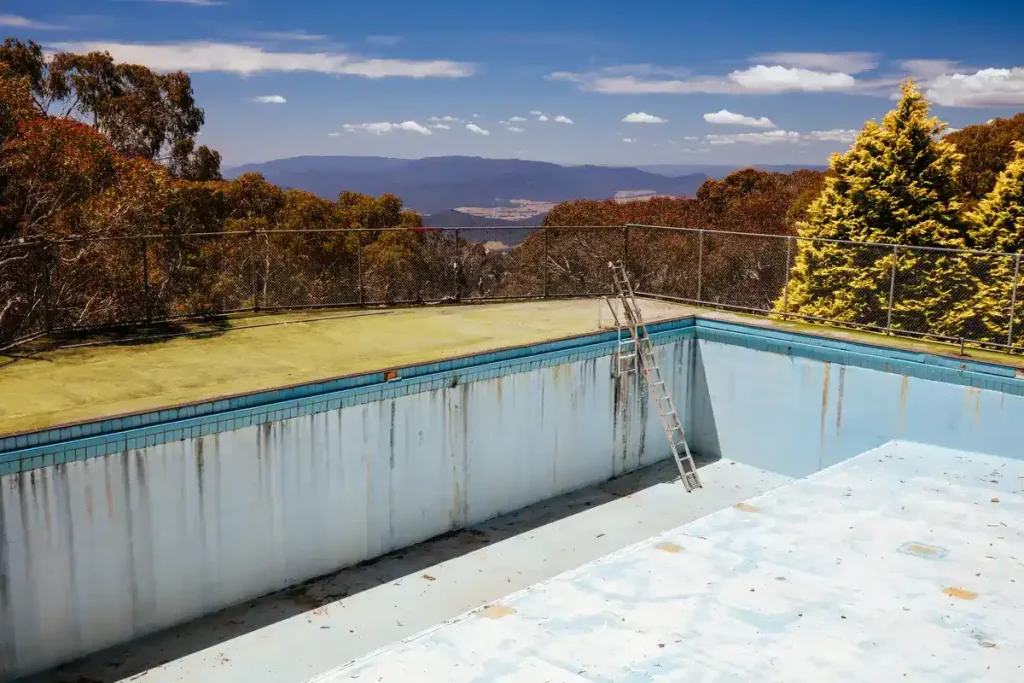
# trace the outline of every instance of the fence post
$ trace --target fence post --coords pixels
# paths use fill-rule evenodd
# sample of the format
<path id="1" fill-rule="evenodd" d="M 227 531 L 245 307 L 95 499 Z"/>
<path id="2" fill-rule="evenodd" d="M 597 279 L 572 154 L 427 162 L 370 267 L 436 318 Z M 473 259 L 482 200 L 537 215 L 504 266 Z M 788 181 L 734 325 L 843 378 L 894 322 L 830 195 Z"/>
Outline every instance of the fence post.
<path id="1" fill-rule="evenodd" d="M 152 315 L 151 312 L 152 309 L 150 300 L 149 281 L 148 254 L 148 239 L 143 235 L 140 239 L 142 251 L 142 271 L 144 304 L 144 315 L 146 323 L 150 323 Z"/>
<path id="2" fill-rule="evenodd" d="M 890 335 L 893 309 L 895 284 L 896 278 L 896 270 L 899 245 L 893 245 L 893 255 L 890 282 L 890 287 L 888 301 L 887 321 L 886 328 L 886 335 Z"/>
<path id="3" fill-rule="evenodd" d="M 458 302 L 461 300 L 461 266 L 460 231 L 457 227 L 455 230 L 455 260 L 454 264 L 455 278 L 455 301 Z"/>
<path id="4" fill-rule="evenodd" d="M 363 277 L 362 256 L 362 231 L 357 231 L 357 283 L 359 295 L 359 306 L 365 306 L 365 294 Z"/>
<path id="5" fill-rule="evenodd" d="M 50 265 L 47 258 L 47 244 L 44 240 L 38 244 L 38 257 L 42 266 L 43 284 L 42 302 L 44 330 L 48 334 L 53 333 L 53 325 L 51 307 L 51 282 Z"/>
<path id="6" fill-rule="evenodd" d="M 1012 347 L 1013 329 L 1018 283 L 1018 278 L 1021 258 L 1021 254 L 1017 253 L 1015 257 L 1014 274 L 1014 279 L 1012 289 L 1007 342 L 1007 347 Z"/>
<path id="7" fill-rule="evenodd" d="M 253 312 L 256 313 L 259 309 L 259 302 L 260 280 L 259 276 L 260 268 L 260 264 L 257 257 L 257 239 L 256 230 L 250 231 L 251 252 L 254 264 L 253 273 Z"/>
<path id="8" fill-rule="evenodd" d="M 543 227 L 544 241 L 544 247 L 543 254 L 544 258 L 543 277 L 543 294 L 544 298 L 549 298 L 549 264 L 548 266 L 549 241 L 550 227 Z"/>
<path id="9" fill-rule="evenodd" d="M 703 264 L 704 238 L 705 229 L 699 229 L 699 250 L 698 254 L 697 295 L 696 299 L 698 303 L 702 302 L 702 280 Z"/>
<path id="10" fill-rule="evenodd" d="M 623 228 L 623 247 L 622 262 L 624 266 L 628 267 L 629 257 L 629 224 L 625 224 Z"/>
<path id="11" fill-rule="evenodd" d="M 788 312 L 788 285 L 790 280 L 791 262 L 793 236 L 787 236 L 787 243 L 786 266 L 785 274 L 784 289 L 783 303 L 782 318 L 785 319 Z"/>

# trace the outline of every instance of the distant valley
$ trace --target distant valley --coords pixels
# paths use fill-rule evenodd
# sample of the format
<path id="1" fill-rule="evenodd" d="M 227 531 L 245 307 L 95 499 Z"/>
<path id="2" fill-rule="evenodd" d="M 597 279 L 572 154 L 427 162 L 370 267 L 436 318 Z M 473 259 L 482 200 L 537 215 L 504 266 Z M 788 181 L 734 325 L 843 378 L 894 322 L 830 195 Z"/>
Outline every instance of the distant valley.
<path id="1" fill-rule="evenodd" d="M 335 199 L 342 189 L 378 196 L 387 191 L 402 198 L 404 205 L 423 214 L 427 227 L 509 227 L 538 225 L 556 203 L 577 199 L 615 199 L 619 201 L 645 200 L 655 196 L 692 196 L 705 180 L 725 176 L 741 167 L 722 165 L 656 165 L 637 168 L 604 166 L 564 166 L 544 162 L 457 156 L 432 157 L 411 160 L 381 157 L 335 156 L 301 156 L 234 167 L 225 171 L 225 177 L 233 178 L 247 172 L 259 172 L 269 181 L 283 186 L 305 190 L 325 198 Z M 761 170 L 787 172 L 801 167 L 788 165 L 758 165 Z M 498 236 L 503 243 L 525 231 L 520 230 Z"/>
<path id="2" fill-rule="evenodd" d="M 700 172 L 673 177 L 628 167 L 569 166 L 513 159 L 487 159 L 475 157 L 432 157 L 414 160 L 393 159 L 380 157 L 328 157 L 306 156 L 245 165 L 225 171 L 229 178 L 253 171 L 263 174 L 269 181 L 287 187 L 302 189 L 326 198 L 335 198 L 341 189 L 374 195 L 390 192 L 402 198 L 406 207 L 428 215 L 459 207 L 487 208 L 514 207 L 513 200 L 553 203 L 576 199 L 605 199 L 624 191 L 640 191 L 662 195 L 691 196 L 709 176 Z"/>

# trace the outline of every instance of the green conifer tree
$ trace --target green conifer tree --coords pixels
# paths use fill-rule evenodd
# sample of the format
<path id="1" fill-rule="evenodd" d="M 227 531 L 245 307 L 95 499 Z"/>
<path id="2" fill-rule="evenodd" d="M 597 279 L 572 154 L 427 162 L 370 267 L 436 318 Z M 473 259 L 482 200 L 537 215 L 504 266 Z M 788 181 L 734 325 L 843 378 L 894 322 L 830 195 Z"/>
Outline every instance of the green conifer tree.
<path id="1" fill-rule="evenodd" d="M 1024 248 L 1024 142 L 1016 142 L 1014 146 L 1015 156 L 998 177 L 995 187 L 968 216 L 970 243 L 974 249 L 1015 255 L 973 255 L 968 258 L 974 283 L 974 295 L 952 307 L 947 314 L 946 326 L 961 328 L 966 338 L 1006 344 L 1010 333 L 1010 311 L 1013 307 L 1013 344 L 1024 344 L 1024 287 L 1020 286 L 1024 273 L 1016 262 Z M 1014 286 L 1015 276 L 1019 279 L 1015 297 Z"/>
<path id="2" fill-rule="evenodd" d="M 911 79 L 904 82 L 899 104 L 885 116 L 881 124 L 869 120 L 850 149 L 829 159 L 832 172 L 822 193 L 808 209 L 806 221 L 798 225 L 799 237 L 787 293 L 776 302 L 776 310 L 817 318 L 881 327 L 888 323 L 888 307 L 894 257 L 896 266 L 892 328 L 905 330 L 947 333 L 942 327 L 943 315 L 956 298 L 967 299 L 970 282 L 962 257 L 948 252 L 924 252 L 888 247 L 819 241 L 834 240 L 915 246 L 958 248 L 964 245 L 965 230 L 958 213 L 955 177 L 961 157 L 952 145 L 941 140 L 945 125 L 929 115 L 929 105 Z"/>

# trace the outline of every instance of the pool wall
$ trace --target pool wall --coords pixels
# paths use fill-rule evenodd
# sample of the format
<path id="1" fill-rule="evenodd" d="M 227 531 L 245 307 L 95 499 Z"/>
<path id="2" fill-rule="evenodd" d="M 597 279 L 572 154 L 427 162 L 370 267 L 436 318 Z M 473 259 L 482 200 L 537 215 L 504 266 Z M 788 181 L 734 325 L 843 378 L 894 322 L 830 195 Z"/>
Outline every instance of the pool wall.
<path id="1" fill-rule="evenodd" d="M 605 333 L 336 380 L 0 439 L 0 680 L 10 680 L 376 556 L 615 476 L 670 456 L 657 414 L 636 378 L 612 379 L 615 334 Z M 729 459 L 790 476 L 803 476 L 896 438 L 1019 458 L 1019 425 L 1024 424 L 1024 384 L 1012 368 L 701 318 L 688 318 L 650 326 L 662 365 L 695 453 Z M 680 506 L 689 500 L 680 486 Z"/>
<path id="2" fill-rule="evenodd" d="M 85 437 L 113 445 L 56 440 L 21 451 L 19 470 L 0 479 L 0 681 L 38 671 L 250 599 L 662 460 L 670 455 L 657 412 L 649 409 L 646 389 L 635 376 L 612 379 L 614 337 L 604 334 L 543 346 L 464 360 L 456 367 L 403 368 L 396 379 L 272 404 L 175 421 Z M 667 383 L 680 405 L 687 405 L 693 322 L 665 328 L 655 336 Z M 38 465 L 40 457 L 60 459 L 58 465 Z"/>

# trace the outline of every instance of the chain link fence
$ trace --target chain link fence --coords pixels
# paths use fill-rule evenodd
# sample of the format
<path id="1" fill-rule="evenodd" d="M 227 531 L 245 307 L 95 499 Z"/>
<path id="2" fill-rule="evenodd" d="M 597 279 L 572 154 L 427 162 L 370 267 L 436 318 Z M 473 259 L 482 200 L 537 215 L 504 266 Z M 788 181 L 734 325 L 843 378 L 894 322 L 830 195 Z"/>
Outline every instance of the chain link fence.
<path id="1" fill-rule="evenodd" d="M 638 294 L 745 313 L 1003 349 L 1024 350 L 1024 304 L 1018 295 L 1020 255 L 825 240 L 715 230 L 629 225 L 609 227 L 530 227 L 230 232 L 71 240 L 46 243 L 0 245 L 0 348 L 41 335 L 249 312 L 330 307 L 416 305 L 515 299 L 606 296 L 614 292 L 608 262 L 622 259 Z"/>

